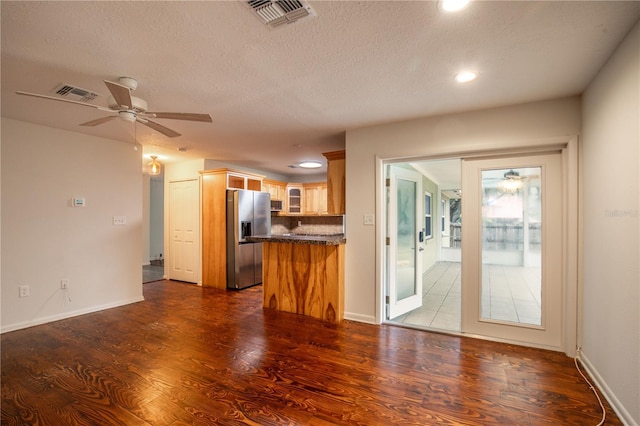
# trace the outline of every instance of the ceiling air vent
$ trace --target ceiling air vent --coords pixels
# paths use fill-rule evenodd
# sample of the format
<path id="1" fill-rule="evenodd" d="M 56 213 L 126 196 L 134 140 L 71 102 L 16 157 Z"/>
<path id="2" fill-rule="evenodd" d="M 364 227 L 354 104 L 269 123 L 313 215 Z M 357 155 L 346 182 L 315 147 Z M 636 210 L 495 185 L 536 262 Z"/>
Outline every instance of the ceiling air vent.
<path id="1" fill-rule="evenodd" d="M 53 90 L 55 93 L 63 97 L 76 101 L 85 102 L 94 100 L 98 95 L 85 89 L 80 88 L 67 84 L 63 83 Z"/>
<path id="2" fill-rule="evenodd" d="M 316 16 L 315 12 L 305 1 L 291 0 L 249 0 L 246 3 L 261 21 L 271 29 L 295 22 L 301 19 Z"/>

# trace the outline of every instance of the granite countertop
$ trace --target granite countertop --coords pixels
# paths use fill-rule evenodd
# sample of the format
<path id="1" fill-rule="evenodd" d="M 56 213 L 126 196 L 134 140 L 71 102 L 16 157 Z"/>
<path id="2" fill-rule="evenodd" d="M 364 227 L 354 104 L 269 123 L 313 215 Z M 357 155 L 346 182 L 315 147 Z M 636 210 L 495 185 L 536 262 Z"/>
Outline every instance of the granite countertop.
<path id="1" fill-rule="evenodd" d="M 332 234 L 328 235 L 310 234 L 305 234 L 288 233 L 284 234 L 260 235 L 246 237 L 246 241 L 251 242 L 268 242 L 302 244 L 327 245 L 336 245 L 345 244 L 346 240 L 344 234 Z"/>

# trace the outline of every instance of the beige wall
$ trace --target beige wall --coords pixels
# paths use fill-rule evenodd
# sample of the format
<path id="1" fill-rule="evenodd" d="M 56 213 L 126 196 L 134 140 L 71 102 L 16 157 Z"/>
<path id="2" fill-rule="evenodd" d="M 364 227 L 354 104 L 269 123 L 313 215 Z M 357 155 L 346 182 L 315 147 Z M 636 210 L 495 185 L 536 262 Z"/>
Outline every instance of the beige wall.
<path id="1" fill-rule="evenodd" d="M 137 150 L 130 144 L 32 124 L 2 117 L 2 163 L 1 274 L 2 331 L 8 331 L 142 300 L 142 194 L 141 149 Z M 86 207 L 70 207 L 72 197 L 85 197 Z M 18 298 L 19 285 L 30 285 L 30 297 Z M 115 216 L 126 216 L 126 225 L 114 226 L 111 219 Z M 69 279 L 69 293 L 60 289 L 61 279 Z"/>
<path id="2" fill-rule="evenodd" d="M 640 22 L 635 27 L 587 89 L 583 96 L 583 179 L 584 211 L 584 259 L 583 278 L 584 284 L 583 353 L 593 374 L 600 381 L 600 387 L 609 390 L 609 399 L 627 424 L 640 424 L 640 225 L 640 39 Z"/>
<path id="3" fill-rule="evenodd" d="M 552 140 L 565 141 L 580 132 L 580 97 L 570 97 L 561 99 L 465 113 L 447 115 L 347 131 L 346 136 L 346 228 L 347 232 L 346 263 L 345 314 L 347 318 L 367 322 L 379 322 L 381 318 L 379 270 L 376 269 L 376 256 L 380 254 L 379 242 L 376 238 L 376 232 L 381 233 L 381 205 L 376 203 L 376 195 L 382 183 L 376 167 L 376 158 L 391 159 L 429 158 L 447 156 L 456 157 L 463 153 L 547 144 Z M 376 226 L 363 226 L 363 214 L 376 213 Z"/>

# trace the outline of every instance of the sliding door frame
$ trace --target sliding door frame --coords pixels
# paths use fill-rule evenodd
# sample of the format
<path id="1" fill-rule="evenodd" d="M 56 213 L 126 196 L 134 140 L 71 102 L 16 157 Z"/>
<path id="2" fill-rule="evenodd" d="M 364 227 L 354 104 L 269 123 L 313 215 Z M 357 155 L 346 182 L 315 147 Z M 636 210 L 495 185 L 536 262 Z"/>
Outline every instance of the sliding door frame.
<path id="1" fill-rule="evenodd" d="M 572 136 L 548 138 L 536 140 L 514 149 L 507 144 L 498 144 L 483 150 L 472 150 L 431 153 L 425 152 L 425 156 L 399 157 L 384 157 L 376 156 L 375 178 L 376 188 L 375 213 L 378 218 L 384 218 L 386 213 L 386 191 L 384 169 L 386 164 L 401 162 L 420 161 L 454 158 L 477 158 L 504 155 L 533 154 L 555 150 L 561 150 L 563 179 L 562 196 L 562 232 L 563 304 L 562 351 L 570 357 L 576 356 L 576 350 L 582 341 L 582 277 L 580 270 L 582 263 L 582 253 L 580 246 L 582 235 L 582 212 L 579 206 L 582 190 L 580 182 L 578 135 Z M 385 303 L 384 299 L 386 275 L 385 254 L 386 220 L 377 220 L 375 232 L 376 254 L 376 304 L 375 319 L 378 324 L 385 322 Z"/>

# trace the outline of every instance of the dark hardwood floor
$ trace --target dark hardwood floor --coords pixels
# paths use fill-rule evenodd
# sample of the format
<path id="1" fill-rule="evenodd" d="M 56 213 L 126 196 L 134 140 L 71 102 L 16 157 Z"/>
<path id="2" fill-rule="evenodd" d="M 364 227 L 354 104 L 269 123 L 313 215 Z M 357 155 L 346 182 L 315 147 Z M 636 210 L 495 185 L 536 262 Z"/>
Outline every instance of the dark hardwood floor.
<path id="1" fill-rule="evenodd" d="M 345 321 L 340 325 L 325 324 L 315 319 L 263 309 L 260 286 L 238 292 L 208 289 L 176 282 L 160 281 L 144 285 L 146 301 L 1 335 L 2 425 L 188 425 L 192 424 L 315 425 L 461 424 L 466 425 L 596 425 L 602 416 L 597 400 L 576 371 L 572 360 L 559 353 L 388 326 L 377 326 Z M 607 425 L 621 425 L 608 406 Z"/>

